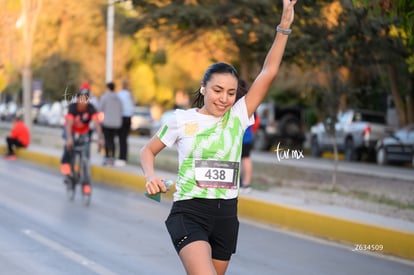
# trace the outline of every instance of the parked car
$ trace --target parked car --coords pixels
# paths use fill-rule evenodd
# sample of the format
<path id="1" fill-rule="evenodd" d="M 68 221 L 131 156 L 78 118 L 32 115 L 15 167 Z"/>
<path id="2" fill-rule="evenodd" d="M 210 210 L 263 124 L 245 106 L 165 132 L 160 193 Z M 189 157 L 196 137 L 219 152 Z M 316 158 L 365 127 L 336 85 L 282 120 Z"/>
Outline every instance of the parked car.
<path id="1" fill-rule="evenodd" d="M 11 101 L 7 103 L 3 103 L 0 107 L 1 115 L 1 120 L 10 121 L 17 115 L 17 110 L 18 112 L 19 107 L 16 102 Z"/>
<path id="2" fill-rule="evenodd" d="M 147 136 L 151 135 L 152 129 L 153 119 L 150 110 L 150 108 L 145 106 L 136 106 L 135 109 L 133 116 L 131 118 L 131 131 L 138 133 L 138 134 Z"/>
<path id="3" fill-rule="evenodd" d="M 38 115 L 38 114 L 42 105 L 40 104 L 36 105 L 32 105 L 31 110 L 31 118 L 33 123 L 37 123 L 37 120 L 36 122 Z M 23 113 L 23 109 L 22 107 L 22 111 Z"/>
<path id="4" fill-rule="evenodd" d="M 1 103 L 0 106 L 0 118 L 1 120 L 5 120 L 7 109 L 7 104 L 5 103 Z"/>
<path id="5" fill-rule="evenodd" d="M 378 140 L 388 135 L 393 131 L 392 127 L 387 125 L 385 114 L 379 112 L 375 112 L 367 110 L 361 110 L 351 109 L 338 114 L 336 120 L 333 120 L 332 127 L 334 127 L 337 147 L 338 151 L 345 154 L 345 159 L 349 161 L 360 160 L 363 153 L 367 153 L 370 156 L 375 155 L 375 146 Z M 332 135 L 328 133 L 326 124 L 321 122 L 311 127 L 311 134 L 310 138 L 311 154 L 316 157 L 320 157 L 323 151 L 333 151 L 334 145 L 334 140 Z"/>
<path id="6" fill-rule="evenodd" d="M 44 103 L 40 108 L 37 114 L 35 121 L 36 124 L 43 125 L 48 125 L 48 116 L 51 106 L 52 105 L 48 103 Z"/>
<path id="7" fill-rule="evenodd" d="M 305 127 L 303 121 L 302 109 L 297 106 L 277 106 L 272 102 L 266 102 L 259 105 L 256 112 L 260 120 L 260 124 L 259 128 L 254 135 L 254 149 L 259 150 L 269 150 L 272 146 L 276 146 L 280 141 L 284 146 L 288 146 L 292 148 L 301 149 L 305 140 Z"/>
<path id="8" fill-rule="evenodd" d="M 47 123 L 49 126 L 56 127 L 60 127 L 64 125 L 64 117 L 67 111 L 67 109 L 65 105 L 66 104 L 65 102 L 55 101 L 51 106 L 48 113 L 48 119 Z"/>
<path id="9" fill-rule="evenodd" d="M 391 163 L 396 164 L 411 164 L 414 168 L 414 124 L 411 124 L 397 130 L 391 135 L 383 138 L 378 141 L 376 145 L 376 160 L 379 165 L 383 165 Z"/>

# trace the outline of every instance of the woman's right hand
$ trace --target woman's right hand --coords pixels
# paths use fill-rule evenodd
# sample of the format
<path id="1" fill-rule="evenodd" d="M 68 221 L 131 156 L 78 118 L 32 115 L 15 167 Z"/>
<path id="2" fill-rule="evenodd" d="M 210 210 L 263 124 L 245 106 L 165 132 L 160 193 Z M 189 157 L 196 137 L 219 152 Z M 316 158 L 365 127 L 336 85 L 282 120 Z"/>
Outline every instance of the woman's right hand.
<path id="1" fill-rule="evenodd" d="M 149 195 L 154 195 L 160 192 L 164 192 L 163 193 L 167 192 L 167 188 L 164 183 L 164 180 L 155 176 L 154 177 L 148 178 L 147 179 L 146 186 L 146 190 Z"/>

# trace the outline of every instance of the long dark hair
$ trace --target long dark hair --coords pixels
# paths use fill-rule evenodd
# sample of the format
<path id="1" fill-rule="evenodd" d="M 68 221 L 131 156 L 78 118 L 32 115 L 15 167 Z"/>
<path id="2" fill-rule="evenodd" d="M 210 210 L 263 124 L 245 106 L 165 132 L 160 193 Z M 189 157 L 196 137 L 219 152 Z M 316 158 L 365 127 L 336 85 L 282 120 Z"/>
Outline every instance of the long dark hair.
<path id="1" fill-rule="evenodd" d="M 238 100 L 245 95 L 246 95 L 249 89 L 245 80 L 241 79 L 239 79 L 238 84 L 238 89 L 236 95 L 236 101 Z"/>
<path id="2" fill-rule="evenodd" d="M 232 66 L 226 63 L 220 62 L 210 65 L 208 68 L 205 72 L 202 81 L 201 86 L 205 87 L 207 83 L 211 78 L 213 74 L 217 73 L 220 74 L 229 73 L 235 76 L 239 83 L 239 81 L 240 81 L 238 73 L 236 69 Z M 204 97 L 205 96 L 200 93 L 200 88 L 199 88 L 195 91 L 194 96 L 194 98 L 192 103 L 192 107 L 200 108 L 204 106 Z M 237 99 L 240 97 L 237 97 L 239 93 L 239 89 L 238 88 L 236 97 Z"/>

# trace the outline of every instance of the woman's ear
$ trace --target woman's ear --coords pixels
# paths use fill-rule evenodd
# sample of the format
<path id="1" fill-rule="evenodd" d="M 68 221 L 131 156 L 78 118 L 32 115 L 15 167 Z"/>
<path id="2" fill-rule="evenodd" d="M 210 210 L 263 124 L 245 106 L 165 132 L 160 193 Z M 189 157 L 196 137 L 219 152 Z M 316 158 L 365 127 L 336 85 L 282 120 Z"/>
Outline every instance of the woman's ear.
<path id="1" fill-rule="evenodd" d="M 203 87 L 200 88 L 200 92 L 204 97 L 205 93 L 205 88 Z"/>

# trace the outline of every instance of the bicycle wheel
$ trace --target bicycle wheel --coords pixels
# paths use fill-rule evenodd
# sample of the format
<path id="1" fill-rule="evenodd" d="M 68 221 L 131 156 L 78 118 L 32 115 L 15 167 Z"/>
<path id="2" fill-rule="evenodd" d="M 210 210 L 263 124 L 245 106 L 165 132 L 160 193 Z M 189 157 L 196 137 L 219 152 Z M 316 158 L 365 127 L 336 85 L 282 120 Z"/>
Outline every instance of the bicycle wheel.
<path id="1" fill-rule="evenodd" d="M 71 171 L 70 182 L 67 186 L 67 196 L 70 201 L 74 201 L 75 196 L 76 192 L 76 186 L 80 179 L 81 174 L 80 171 L 80 157 L 79 155 L 75 153 L 72 157 L 71 167 Z"/>
<path id="2" fill-rule="evenodd" d="M 67 197 L 69 201 L 73 201 L 75 196 L 75 187 L 76 185 L 72 176 L 71 176 L 69 180 L 66 183 L 66 189 Z"/>
<path id="3" fill-rule="evenodd" d="M 89 206 L 91 201 L 91 196 L 92 190 L 91 186 L 90 173 L 89 161 L 88 160 L 85 156 L 82 156 L 81 161 L 81 169 L 82 175 L 81 173 L 82 191 L 82 202 L 84 206 Z"/>
<path id="4" fill-rule="evenodd" d="M 83 191 L 83 187 L 82 190 L 82 204 L 85 206 L 89 206 L 91 202 L 91 192 L 86 193 Z M 90 184 L 89 187 L 90 189 Z"/>

